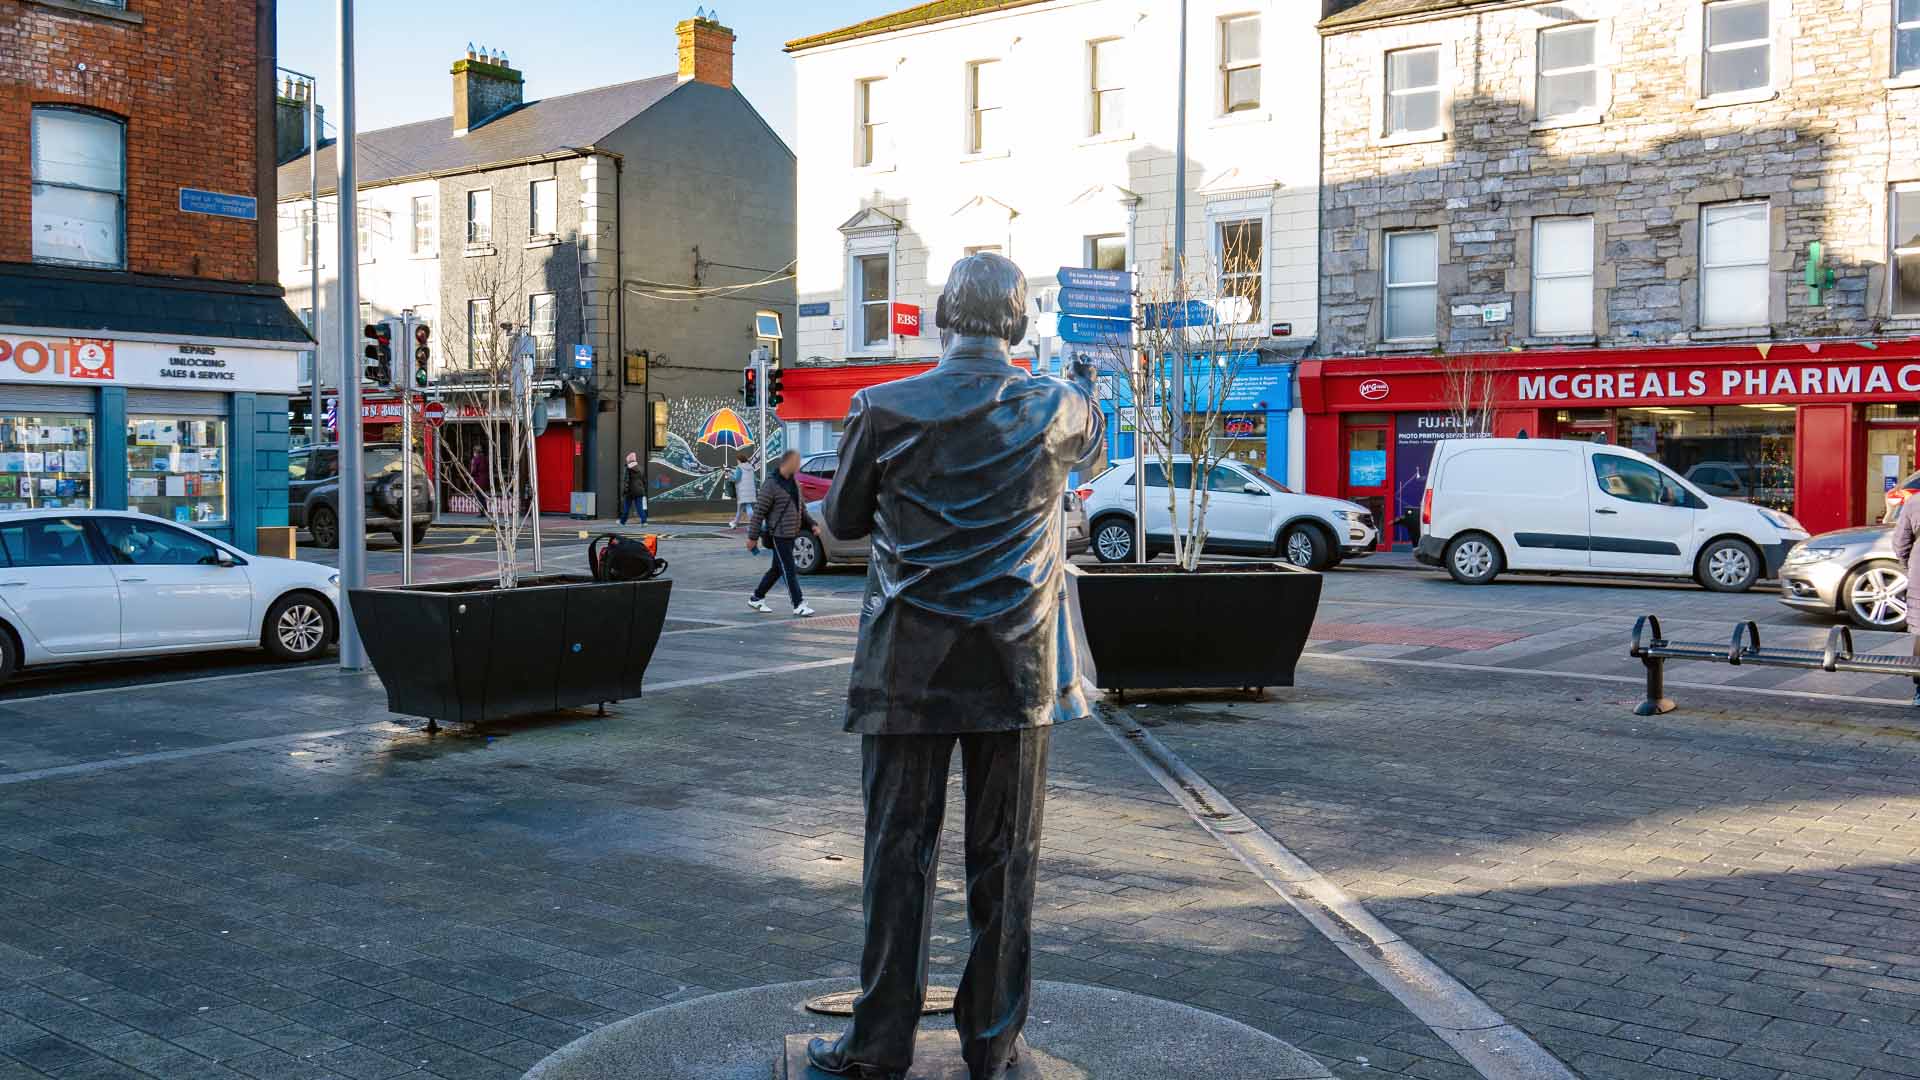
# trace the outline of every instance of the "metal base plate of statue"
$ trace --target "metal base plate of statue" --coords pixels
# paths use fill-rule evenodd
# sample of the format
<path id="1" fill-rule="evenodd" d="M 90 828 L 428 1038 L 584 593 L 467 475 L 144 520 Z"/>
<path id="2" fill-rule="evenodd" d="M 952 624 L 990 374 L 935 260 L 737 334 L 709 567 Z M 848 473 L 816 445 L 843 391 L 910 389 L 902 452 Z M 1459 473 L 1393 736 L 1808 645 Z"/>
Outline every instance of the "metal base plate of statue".
<path id="1" fill-rule="evenodd" d="M 904 1080 L 971 1080 L 961 1056 L 957 1032 L 947 1031 L 921 1031 L 916 1039 L 913 1067 Z M 835 1038 L 839 1032 L 822 1032 L 815 1035 L 791 1035 L 787 1037 L 783 1064 L 775 1071 L 774 1080 L 845 1080 L 835 1074 L 827 1073 L 809 1065 L 805 1050 L 812 1037 Z M 1035 1052 L 1021 1039 L 1019 1059 L 1005 1071 L 1005 1080 L 1047 1080 Z"/>

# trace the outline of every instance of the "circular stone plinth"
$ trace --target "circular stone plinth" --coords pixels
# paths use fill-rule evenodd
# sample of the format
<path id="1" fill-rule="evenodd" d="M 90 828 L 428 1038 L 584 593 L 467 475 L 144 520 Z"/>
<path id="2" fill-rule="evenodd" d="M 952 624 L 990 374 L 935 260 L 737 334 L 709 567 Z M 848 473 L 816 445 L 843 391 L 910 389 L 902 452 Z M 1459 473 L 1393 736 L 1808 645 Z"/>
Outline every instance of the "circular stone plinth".
<path id="1" fill-rule="evenodd" d="M 1239 1022 L 1187 1006 L 1115 990 L 1075 984 L 1036 981 L 1025 1036 L 1044 1080 L 1162 1080 L 1183 1075 L 1215 1080 L 1330 1080 L 1331 1075 L 1312 1058 L 1282 1041 Z M 845 980 L 818 980 L 767 986 L 714 995 L 662 1007 L 601 1028 L 564 1047 L 533 1067 L 524 1080 L 766 1080 L 782 1055 L 784 1038 L 791 1034 L 837 1032 L 843 1022 L 804 1011 L 808 999 L 847 987 Z M 951 1029 L 951 1017 L 923 1017 L 922 1030 Z"/>

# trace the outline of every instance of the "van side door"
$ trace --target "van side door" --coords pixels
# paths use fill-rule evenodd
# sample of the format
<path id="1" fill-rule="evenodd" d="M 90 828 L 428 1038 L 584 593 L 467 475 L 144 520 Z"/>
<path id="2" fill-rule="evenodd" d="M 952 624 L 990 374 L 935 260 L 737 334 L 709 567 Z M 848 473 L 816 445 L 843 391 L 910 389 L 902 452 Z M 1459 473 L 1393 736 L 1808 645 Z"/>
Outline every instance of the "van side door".
<path id="1" fill-rule="evenodd" d="M 1673 478 L 1647 462 L 1599 447 L 1589 448 L 1592 465 L 1592 500 L 1590 562 L 1592 568 L 1684 576 L 1691 573 L 1688 556 L 1693 546 L 1697 512 L 1705 506 Z"/>

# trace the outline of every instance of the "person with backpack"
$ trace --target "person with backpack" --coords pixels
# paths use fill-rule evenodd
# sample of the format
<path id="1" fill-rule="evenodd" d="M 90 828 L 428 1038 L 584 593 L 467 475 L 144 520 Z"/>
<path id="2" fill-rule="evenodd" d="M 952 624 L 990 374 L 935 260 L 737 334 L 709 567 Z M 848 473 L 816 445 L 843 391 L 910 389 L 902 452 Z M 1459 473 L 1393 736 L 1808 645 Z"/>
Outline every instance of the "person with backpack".
<path id="1" fill-rule="evenodd" d="M 759 612 L 772 613 L 765 600 L 772 587 L 785 577 L 795 616 L 806 617 L 816 612 L 805 604 L 793 560 L 794 542 L 803 528 L 818 537 L 819 528 L 809 516 L 794 477 L 800 464 L 799 451 L 789 449 L 778 460 L 776 468 L 756 497 L 748 526 L 747 547 L 750 553 L 756 552 L 763 532 L 772 550 L 772 564 L 749 599 L 748 606 Z"/>

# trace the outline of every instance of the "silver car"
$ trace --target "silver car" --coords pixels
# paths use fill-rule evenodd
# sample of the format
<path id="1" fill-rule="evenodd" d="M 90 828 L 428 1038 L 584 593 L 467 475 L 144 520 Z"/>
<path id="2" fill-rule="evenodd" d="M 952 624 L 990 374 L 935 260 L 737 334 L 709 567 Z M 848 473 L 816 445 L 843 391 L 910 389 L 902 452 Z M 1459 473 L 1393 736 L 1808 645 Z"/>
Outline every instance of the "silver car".
<path id="1" fill-rule="evenodd" d="M 818 541 L 811 535 L 804 533 L 796 537 L 793 556 L 796 569 L 805 574 L 818 573 L 831 563 L 866 563 L 870 554 L 870 541 L 865 537 L 854 540 L 842 540 L 832 535 L 825 523 L 820 501 L 808 503 L 808 512 L 821 527 Z M 1064 496 L 1067 536 L 1067 552 L 1070 557 L 1085 553 L 1090 547 L 1087 518 L 1080 495 L 1070 490 Z"/>
<path id="2" fill-rule="evenodd" d="M 1844 616 L 1863 629 L 1900 631 L 1906 628 L 1908 575 L 1892 551 L 1892 527 L 1881 525 L 1838 530 L 1814 536 L 1791 549 L 1780 572 L 1782 604 L 1822 614 Z"/>

